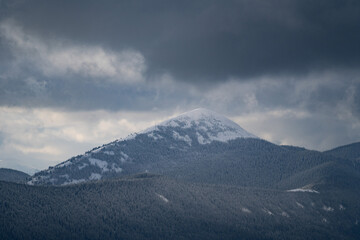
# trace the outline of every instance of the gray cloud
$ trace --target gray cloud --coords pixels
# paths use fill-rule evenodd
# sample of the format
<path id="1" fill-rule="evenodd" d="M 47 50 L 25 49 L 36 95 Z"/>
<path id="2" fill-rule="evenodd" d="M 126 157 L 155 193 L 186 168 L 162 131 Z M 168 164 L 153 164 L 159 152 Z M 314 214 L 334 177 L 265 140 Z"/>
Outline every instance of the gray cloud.
<path id="1" fill-rule="evenodd" d="M 130 48 L 140 51 L 148 62 L 148 75 L 168 72 L 179 80 L 196 82 L 201 81 L 221 81 L 234 76 L 240 79 L 263 75 L 302 74 L 317 70 L 333 68 L 358 68 L 360 61 L 359 47 L 360 37 L 360 14 L 360 2 L 350 0 L 311 1 L 297 0 L 251 1 L 247 0 L 231 1 L 159 1 L 63 1 L 59 2 L 49 1 L 26 1 L 8 9 L 3 16 L 15 18 L 28 29 L 45 37 L 54 37 L 69 38 L 83 43 L 94 44 L 101 44 L 115 50 Z"/>
<path id="2" fill-rule="evenodd" d="M 277 143 L 298 145 L 313 149 L 324 150 L 351 142 L 359 141 L 360 137 L 359 98 L 359 92 L 360 82 L 357 73 L 348 74 L 344 73 L 327 73 L 315 74 L 304 78 L 287 81 L 275 79 L 265 79 L 254 82 L 234 82 L 225 84 L 209 93 L 207 97 L 208 102 L 218 110 L 222 111 L 238 120 L 243 127 L 263 138 Z"/>
<path id="3" fill-rule="evenodd" d="M 360 2 L 349 0 L 322 0 L 318 1 L 302 0 L 280 0 L 262 1 L 258 0 L 218 1 L 207 0 L 183 1 L 96 1 L 0 0 L 0 143 L 0 159 L 2 163 L 23 165 L 39 168 L 58 162 L 96 146 L 149 126 L 170 116 L 199 107 L 209 108 L 233 118 L 247 130 L 276 143 L 297 145 L 323 150 L 360 139 L 360 14 Z"/>

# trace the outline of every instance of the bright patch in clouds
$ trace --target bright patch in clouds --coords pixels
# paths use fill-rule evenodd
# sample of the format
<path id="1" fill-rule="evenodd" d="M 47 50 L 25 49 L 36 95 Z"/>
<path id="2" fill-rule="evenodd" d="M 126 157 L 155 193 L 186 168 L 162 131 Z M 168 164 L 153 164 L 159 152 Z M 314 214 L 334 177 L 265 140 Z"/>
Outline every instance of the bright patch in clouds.
<path id="1" fill-rule="evenodd" d="M 360 120 L 356 109 L 358 98 L 357 93 L 359 86 L 357 75 L 345 71 L 338 73 L 330 72 L 314 73 L 304 77 L 291 79 L 263 77 L 253 81 L 228 81 L 208 91 L 203 93 L 203 101 L 214 110 L 227 112 L 229 117 L 246 130 L 264 139 L 278 144 L 295 145 L 317 150 L 325 150 L 357 141 L 360 137 Z"/>
<path id="2" fill-rule="evenodd" d="M 130 112 L 90 111 L 85 111 L 69 112 L 51 109 L 36 109 L 18 108 L 0 107 L 0 114 L 2 118 L 0 125 L 0 132 L 3 139 L 4 139 L 0 145 L 0 167 L 13 167 L 19 169 L 26 169 L 14 165 L 19 164 L 28 168 L 43 169 L 61 162 L 73 156 L 83 153 L 92 148 L 117 139 L 126 137 L 128 134 L 142 130 L 162 120 L 160 117 L 148 112 L 137 113 Z"/>
<path id="3" fill-rule="evenodd" d="M 88 78 L 104 79 L 109 81 L 123 83 L 135 83 L 144 81 L 143 73 L 146 69 L 145 60 L 142 54 L 136 50 L 127 49 L 120 52 L 108 50 L 100 46 L 78 45 L 70 43 L 66 41 L 54 40 L 46 40 L 39 38 L 34 35 L 26 33 L 21 27 L 11 20 L 8 20 L 0 23 L 0 35 L 10 44 L 11 49 L 17 60 L 16 64 L 29 64 L 46 76 L 51 77 L 63 77 L 67 75 L 76 75 Z"/>
<path id="4" fill-rule="evenodd" d="M 321 151 L 328 150 L 341 144 L 352 143 L 346 138 L 340 140 L 338 133 L 340 131 L 347 132 L 347 136 L 358 140 L 360 129 L 359 120 L 351 118 L 345 120 L 333 115 L 331 116 L 323 114 L 314 114 L 303 109 L 276 109 L 278 110 L 256 111 L 232 118 L 232 119 L 249 131 L 266 140 L 277 144 L 298 146 Z M 318 134 L 318 132 L 322 132 L 323 134 Z"/>

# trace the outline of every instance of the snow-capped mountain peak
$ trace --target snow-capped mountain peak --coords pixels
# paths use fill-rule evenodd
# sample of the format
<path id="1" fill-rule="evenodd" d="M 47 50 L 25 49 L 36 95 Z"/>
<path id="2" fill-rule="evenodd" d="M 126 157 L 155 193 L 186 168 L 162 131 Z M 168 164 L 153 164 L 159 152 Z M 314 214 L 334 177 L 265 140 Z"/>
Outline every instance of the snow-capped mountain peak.
<path id="1" fill-rule="evenodd" d="M 91 150 L 82 155 L 79 155 L 46 170 L 40 172 L 36 174 L 29 180 L 28 184 L 64 185 L 96 180 L 116 177 L 122 175 L 132 174 L 148 171 L 158 173 L 175 166 L 184 160 L 184 154 L 188 155 L 185 159 L 191 159 L 200 151 L 205 148 L 214 141 L 222 142 L 224 147 L 231 140 L 242 138 L 258 138 L 246 131 L 234 122 L 221 115 L 206 109 L 199 108 L 172 118 L 143 131 L 137 134 L 133 134 L 124 139 L 117 140 Z"/>
<path id="2" fill-rule="evenodd" d="M 190 129 L 196 133 L 199 144 L 204 144 L 209 143 L 213 141 L 217 141 L 226 142 L 233 139 L 240 138 L 257 138 L 256 136 L 248 132 L 239 126 L 239 125 L 227 118 L 222 115 L 207 109 L 202 108 L 198 108 L 188 112 L 186 112 L 178 116 L 165 121 L 142 132 L 139 134 L 149 134 L 152 136 L 154 132 L 163 130 L 165 128 L 171 128 Z"/>

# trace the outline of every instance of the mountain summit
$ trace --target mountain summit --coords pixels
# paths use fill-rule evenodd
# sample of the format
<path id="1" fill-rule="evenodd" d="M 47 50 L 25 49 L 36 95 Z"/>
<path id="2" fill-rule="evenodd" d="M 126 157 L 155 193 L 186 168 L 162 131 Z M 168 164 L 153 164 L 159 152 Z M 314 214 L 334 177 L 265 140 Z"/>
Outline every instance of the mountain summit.
<path id="1" fill-rule="evenodd" d="M 96 148 L 81 155 L 72 158 L 66 161 L 48 169 L 35 174 L 28 183 L 35 184 L 63 185 L 107 178 L 112 178 L 117 176 L 137 173 L 147 171 L 151 171 L 157 173 L 162 173 L 164 169 L 170 169 L 175 166 L 180 165 L 184 158 L 193 159 L 195 155 L 199 155 L 199 150 L 214 142 L 223 143 L 228 143 L 230 140 L 250 138 L 257 138 L 256 136 L 246 131 L 234 122 L 219 114 L 203 108 L 198 108 L 165 121 L 136 134 L 132 134 L 127 137 Z"/>
<path id="2" fill-rule="evenodd" d="M 194 132 L 197 137 L 197 141 L 201 144 L 205 144 L 210 143 L 214 141 L 226 142 L 238 138 L 257 138 L 256 136 L 248 132 L 242 128 L 237 124 L 222 115 L 204 108 L 199 108 L 182 114 L 178 116 L 165 121 L 157 125 L 147 129 L 140 133 L 145 134 L 150 134 L 150 136 L 154 136 L 154 132 L 162 131 L 165 128 L 175 128 L 188 129 Z M 175 138 L 178 134 L 174 131 Z"/>

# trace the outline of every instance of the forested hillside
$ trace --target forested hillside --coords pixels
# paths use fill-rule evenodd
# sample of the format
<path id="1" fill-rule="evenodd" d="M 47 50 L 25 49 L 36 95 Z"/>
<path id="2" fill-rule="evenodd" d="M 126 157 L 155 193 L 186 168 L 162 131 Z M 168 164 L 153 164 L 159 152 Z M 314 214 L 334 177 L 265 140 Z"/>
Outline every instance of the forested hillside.
<path id="1" fill-rule="evenodd" d="M 338 147 L 331 150 L 326 151 L 325 153 L 338 157 L 348 159 L 355 160 L 358 162 L 360 162 L 360 142 L 356 142 L 358 143 L 353 143 L 351 144 Z"/>
<path id="2" fill-rule="evenodd" d="M 16 170 L 4 168 L 0 168 L 0 181 L 16 182 L 20 183 L 21 182 L 25 182 L 27 178 L 28 178 L 31 176 L 23 172 Z"/>
<path id="3" fill-rule="evenodd" d="M 359 192 L 336 189 L 320 192 L 312 192 L 269 190 L 219 185 L 196 184 L 183 182 L 156 175 L 143 174 L 116 180 L 110 180 L 64 187 L 27 186 L 25 185 L 0 182 L 0 239 L 7 239 L 357 239 L 360 233 L 358 222 L 360 214 L 360 207 L 358 203 Z"/>
<path id="4" fill-rule="evenodd" d="M 166 121 L 142 132 L 98 147 L 36 174 L 27 180 L 27 185 L 4 182 L 0 182 L 0 239 L 208 239 L 357 239 L 360 234 L 360 206 L 358 202 L 360 197 L 360 170 L 357 163 L 359 158 L 357 144 L 342 147 L 326 152 L 311 151 L 301 147 L 277 145 L 256 137 L 225 117 L 204 109 L 197 109 Z"/>

